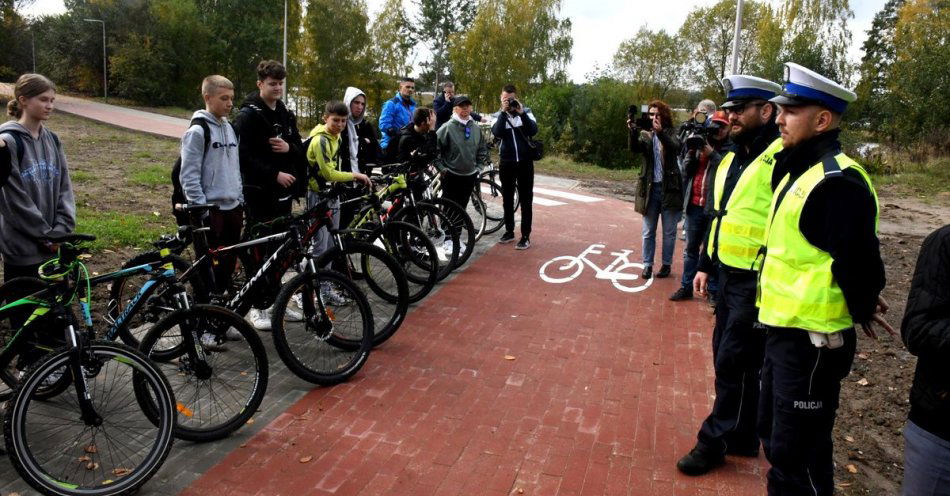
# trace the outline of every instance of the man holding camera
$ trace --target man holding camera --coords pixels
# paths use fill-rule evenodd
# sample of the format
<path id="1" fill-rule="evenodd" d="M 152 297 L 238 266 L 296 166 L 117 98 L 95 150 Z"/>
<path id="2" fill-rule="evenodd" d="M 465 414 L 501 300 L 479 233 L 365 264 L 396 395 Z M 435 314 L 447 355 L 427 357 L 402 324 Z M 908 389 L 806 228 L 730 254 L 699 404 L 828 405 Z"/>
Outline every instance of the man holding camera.
<path id="1" fill-rule="evenodd" d="M 765 332 L 756 326 L 756 273 L 752 268 L 764 239 L 772 193 L 772 174 L 775 154 L 783 149 L 776 122 L 776 106 L 768 101 L 782 88 L 776 83 L 752 76 L 734 75 L 722 80 L 728 99 L 722 106 L 728 114 L 734 146 L 717 165 L 710 201 L 714 212 L 699 270 L 694 280 L 694 290 L 702 295 L 706 293 L 710 271 L 718 271 L 720 286 L 712 344 L 716 395 L 712 411 L 701 427 L 695 447 L 677 463 L 677 468 L 686 475 L 702 475 L 723 463 L 726 455 L 757 456 L 759 445 L 756 429 L 760 372 L 765 343 Z"/>
<path id="2" fill-rule="evenodd" d="M 530 248 L 530 237 L 532 225 L 532 214 L 534 171 L 533 157 L 529 138 L 537 134 L 538 128 L 536 121 L 530 109 L 521 105 L 517 98 L 517 92 L 514 85 L 508 85 L 503 88 L 500 98 L 502 107 L 492 128 L 492 135 L 501 140 L 499 169 L 502 188 L 505 230 L 498 243 L 508 243 L 514 240 L 514 190 L 518 190 L 521 212 L 521 237 L 516 247 L 519 251 Z"/>
<path id="3" fill-rule="evenodd" d="M 715 111 L 709 120 L 693 131 L 684 135 L 686 151 L 683 162 L 685 178 L 684 210 L 685 214 L 686 244 L 684 251 L 684 271 L 680 288 L 670 296 L 670 301 L 679 301 L 691 299 L 693 295 L 693 280 L 697 272 L 700 254 L 713 210 L 709 198 L 711 186 L 715 176 L 714 172 L 732 144 L 729 138 L 730 126 L 725 111 Z M 709 283 L 709 293 L 714 293 L 715 273 Z M 703 116 L 704 112 L 696 115 Z"/>

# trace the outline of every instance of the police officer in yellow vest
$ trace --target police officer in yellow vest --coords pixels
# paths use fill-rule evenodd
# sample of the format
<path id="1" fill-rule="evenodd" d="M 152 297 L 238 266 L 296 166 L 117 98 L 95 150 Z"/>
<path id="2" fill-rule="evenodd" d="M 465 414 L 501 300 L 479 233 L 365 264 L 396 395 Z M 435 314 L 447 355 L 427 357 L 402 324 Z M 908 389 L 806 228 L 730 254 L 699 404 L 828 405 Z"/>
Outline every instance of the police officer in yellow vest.
<path id="1" fill-rule="evenodd" d="M 705 294 L 709 274 L 714 271 L 719 274 L 720 286 L 712 344 L 714 362 L 716 398 L 711 412 L 699 429 L 697 445 L 677 463 L 677 469 L 688 475 L 702 475 L 724 462 L 725 455 L 754 456 L 758 455 L 759 441 L 756 430 L 760 370 L 764 351 L 765 333 L 756 327 L 756 274 L 753 269 L 757 253 L 764 242 L 765 227 L 772 197 L 771 180 L 775 154 L 783 148 L 775 120 L 777 107 L 768 101 L 781 90 L 781 85 L 755 76 L 733 75 L 722 80 L 729 100 L 721 106 L 727 113 L 731 127 L 730 136 L 735 144 L 733 150 L 725 154 L 715 170 L 711 198 L 714 214 L 694 284 L 695 292 Z"/>
<path id="2" fill-rule="evenodd" d="M 878 200 L 868 175 L 856 162 L 841 152 L 839 125 L 847 104 L 857 99 L 854 93 L 813 71 L 793 63 L 785 63 L 785 81 L 782 94 L 770 100 L 780 106 L 777 121 L 785 149 L 777 155 L 773 178 L 774 192 L 762 254 L 759 285 L 758 317 L 767 332 L 759 415 L 761 436 L 765 453 L 772 466 L 768 474 L 768 495 L 833 495 L 832 433 L 842 380 L 849 374 L 856 348 L 855 323 L 861 324 L 873 338 L 869 322 L 876 321 L 893 333 L 881 316 L 887 305 L 878 297 L 886 282 L 877 236 Z"/>

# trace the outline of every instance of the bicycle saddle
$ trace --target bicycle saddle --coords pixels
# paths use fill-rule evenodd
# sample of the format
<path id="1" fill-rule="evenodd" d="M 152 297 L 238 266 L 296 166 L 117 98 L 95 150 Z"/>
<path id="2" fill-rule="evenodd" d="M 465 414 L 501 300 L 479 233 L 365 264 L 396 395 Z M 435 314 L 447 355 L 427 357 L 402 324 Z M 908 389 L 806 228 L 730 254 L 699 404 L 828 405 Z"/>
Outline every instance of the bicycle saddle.
<path id="1" fill-rule="evenodd" d="M 183 206 L 182 209 L 186 212 L 196 212 L 218 210 L 220 206 L 213 204 L 189 204 Z"/>

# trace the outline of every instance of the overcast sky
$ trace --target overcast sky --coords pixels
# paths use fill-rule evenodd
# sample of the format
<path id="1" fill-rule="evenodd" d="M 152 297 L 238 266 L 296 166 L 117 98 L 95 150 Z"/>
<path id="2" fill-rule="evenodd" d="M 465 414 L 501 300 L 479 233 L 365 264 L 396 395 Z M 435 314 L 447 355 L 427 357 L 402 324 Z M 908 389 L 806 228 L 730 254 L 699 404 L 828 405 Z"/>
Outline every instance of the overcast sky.
<path id="1" fill-rule="evenodd" d="M 569 67 L 569 76 L 576 82 L 584 81 L 586 75 L 598 65 L 603 67 L 609 64 L 615 51 L 622 41 L 634 35 L 641 26 L 673 32 L 677 31 L 693 7 L 713 5 L 718 0 L 664 0 L 660 1 L 628 0 L 563 0 L 562 14 L 573 21 L 572 33 L 574 41 L 572 62 Z M 851 0 L 851 6 L 856 16 L 849 22 L 852 34 L 851 59 L 856 62 L 861 59 L 861 47 L 867 36 L 866 31 L 870 28 L 873 17 L 883 6 L 887 0 Z M 32 15 L 63 12 L 63 0 L 38 0 L 26 13 Z M 384 0 L 367 0 L 371 19 L 380 9 Z M 781 0 L 768 0 L 777 5 Z M 425 54 L 419 54 L 416 58 L 424 58 Z M 413 3 L 405 0 L 406 5 Z"/>

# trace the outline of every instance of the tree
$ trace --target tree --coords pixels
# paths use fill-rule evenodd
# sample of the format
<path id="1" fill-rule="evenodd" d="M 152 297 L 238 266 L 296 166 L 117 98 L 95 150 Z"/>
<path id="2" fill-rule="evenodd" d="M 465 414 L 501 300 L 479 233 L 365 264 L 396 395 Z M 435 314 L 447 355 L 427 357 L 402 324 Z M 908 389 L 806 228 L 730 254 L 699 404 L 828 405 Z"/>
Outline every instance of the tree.
<path id="1" fill-rule="evenodd" d="M 399 77 L 408 75 L 412 69 L 409 59 L 416 42 L 411 25 L 403 7 L 403 0 L 387 0 L 370 29 L 371 47 L 371 59 L 374 63 L 373 72 L 369 85 L 364 90 L 373 108 L 380 109 L 385 98 L 390 96 Z"/>
<path id="2" fill-rule="evenodd" d="M 664 98 L 668 92 L 681 83 L 684 70 L 685 54 L 681 40 L 675 35 L 671 35 L 662 30 L 652 31 L 643 26 L 634 37 L 621 43 L 614 57 L 614 68 L 622 79 L 635 85 L 638 100 L 653 97 Z"/>
<path id="3" fill-rule="evenodd" d="M 514 84 L 524 91 L 533 86 L 550 82 L 561 82 L 566 79 L 565 68 L 571 57 L 572 40 L 570 36 L 571 20 L 558 18 L 562 0 L 484 0 L 479 6 L 478 12 L 470 28 L 456 37 L 450 50 L 450 61 L 457 70 L 456 79 L 461 82 L 476 105 L 495 104 L 501 88 L 506 84 Z M 509 26 L 520 26 L 510 30 Z"/>
<path id="4" fill-rule="evenodd" d="M 413 28 L 416 38 L 424 44 L 431 54 L 431 59 L 421 65 L 426 68 L 420 76 L 420 83 L 431 84 L 434 89 L 439 82 L 455 76 L 449 54 L 454 35 L 469 28 L 476 15 L 476 2 L 469 0 L 415 0 L 419 11 Z"/>
<path id="5" fill-rule="evenodd" d="M 295 59 L 307 61 L 299 80 L 301 99 L 299 103 L 305 114 L 318 115 L 322 112 L 322 105 L 329 100 L 341 100 L 346 86 L 363 85 L 371 75 L 372 65 L 368 58 L 370 39 L 367 29 L 368 21 L 365 2 L 361 0 L 309 0 L 303 21 L 304 33 L 297 47 Z"/>
<path id="6" fill-rule="evenodd" d="M 833 80 L 848 85 L 853 71 L 847 55 L 851 40 L 851 35 L 847 23 L 854 15 L 849 6 L 849 0 L 785 0 L 781 12 L 784 31 L 782 59 L 793 61 L 818 72 Z"/>
<path id="7" fill-rule="evenodd" d="M 0 0 L 0 46 L 5 47 L 0 53 L 0 80 L 13 80 L 20 74 L 32 70 L 29 27 L 26 20 L 18 13 L 19 3 L 13 0 Z"/>
<path id="8" fill-rule="evenodd" d="M 682 44 L 685 52 L 685 62 L 691 83 L 702 89 L 705 94 L 714 94 L 720 97 L 724 96 L 721 85 L 722 78 L 731 73 L 731 66 L 736 6 L 736 0 L 722 0 L 709 7 L 697 7 L 690 12 L 678 33 L 678 38 Z M 768 6 L 753 0 L 744 3 L 742 15 L 742 30 L 740 34 L 739 57 L 739 74 L 748 73 L 749 68 L 754 65 L 760 54 L 760 30 L 763 26 L 762 20 L 764 16 L 770 16 L 772 12 Z"/>
<path id="9" fill-rule="evenodd" d="M 905 141 L 922 138 L 942 148 L 942 153 L 950 152 L 948 128 L 942 110 L 950 107 L 950 73 L 947 69 L 950 65 L 950 0 L 909 0 L 899 11 L 894 37 L 894 52 L 895 56 L 887 86 L 894 99 L 895 114 L 887 122 L 896 130 L 897 137 Z"/>
<path id="10" fill-rule="evenodd" d="M 888 81 L 896 55 L 894 40 L 900 8 L 904 5 L 905 0 L 889 0 L 875 16 L 863 47 L 864 53 L 858 70 L 860 79 L 856 89 L 858 100 L 851 108 L 851 115 L 855 115 L 862 122 L 877 130 L 881 129 L 887 120 L 893 116 L 893 99 L 888 87 Z"/>

